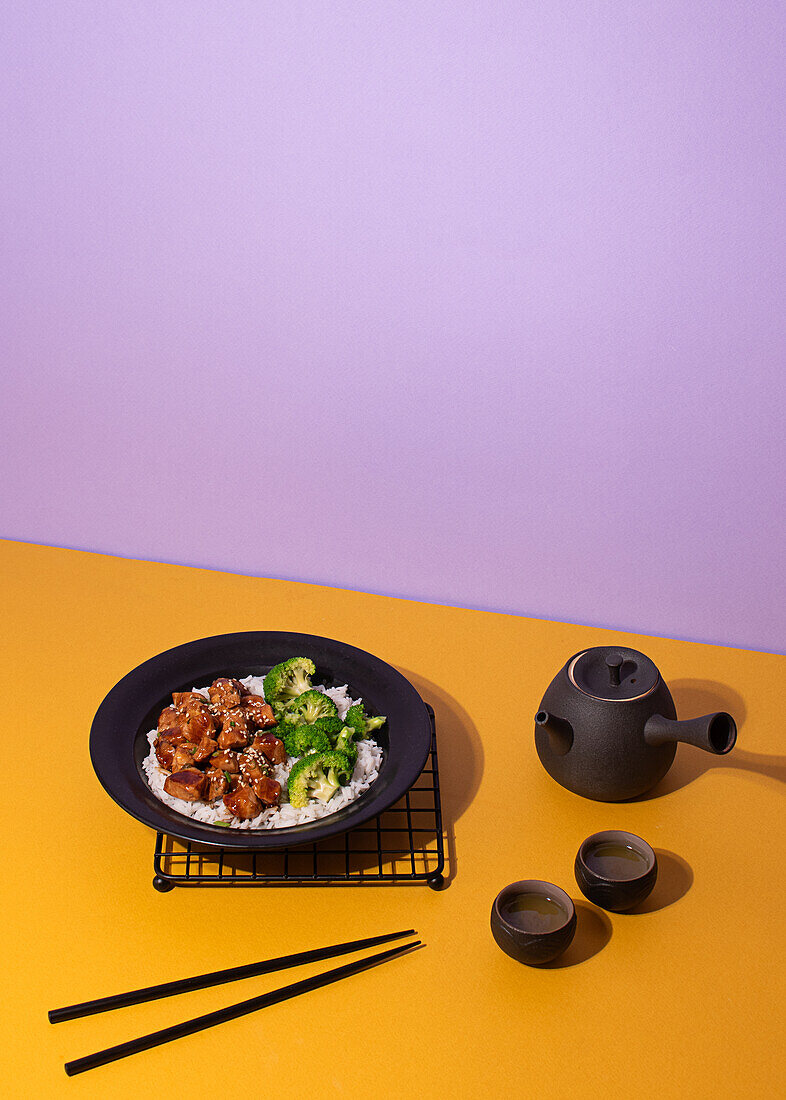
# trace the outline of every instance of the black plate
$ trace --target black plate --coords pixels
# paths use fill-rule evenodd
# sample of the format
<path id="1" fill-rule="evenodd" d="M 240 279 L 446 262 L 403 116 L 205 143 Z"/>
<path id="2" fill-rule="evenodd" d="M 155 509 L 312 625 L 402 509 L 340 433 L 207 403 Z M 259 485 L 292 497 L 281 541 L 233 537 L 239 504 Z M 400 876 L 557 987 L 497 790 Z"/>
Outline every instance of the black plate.
<path id="1" fill-rule="evenodd" d="M 95 716 L 90 734 L 90 754 L 97 776 L 108 793 L 125 811 L 152 828 L 178 838 L 231 849 L 275 850 L 336 836 L 374 817 L 400 799 L 416 780 L 426 762 L 432 736 L 427 708 L 413 686 L 397 670 L 367 652 L 337 641 L 298 633 L 276 632 L 245 632 L 205 638 L 170 649 L 150 659 L 125 676 L 106 696 Z M 313 683 L 329 686 L 348 684 L 352 697 L 362 698 L 369 713 L 386 715 L 387 723 L 373 735 L 385 752 L 377 781 L 353 803 L 334 814 L 311 823 L 274 830 L 241 830 L 206 824 L 177 813 L 153 796 L 142 770 L 142 762 L 149 752 L 147 733 L 156 726 L 161 709 L 171 702 L 171 693 L 209 684 L 216 676 L 264 675 L 273 665 L 291 656 L 309 656 L 317 665 Z"/>

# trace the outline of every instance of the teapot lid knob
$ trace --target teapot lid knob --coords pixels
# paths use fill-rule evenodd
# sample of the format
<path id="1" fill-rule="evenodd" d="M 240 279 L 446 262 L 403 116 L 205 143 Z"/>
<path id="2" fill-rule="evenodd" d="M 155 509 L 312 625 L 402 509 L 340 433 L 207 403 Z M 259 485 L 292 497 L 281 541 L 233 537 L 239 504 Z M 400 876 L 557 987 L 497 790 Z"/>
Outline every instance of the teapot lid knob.
<path id="1" fill-rule="evenodd" d="M 620 670 L 624 660 L 623 656 L 618 653 L 611 653 L 606 656 L 605 661 L 609 671 L 610 684 L 617 687 L 620 683 Z"/>

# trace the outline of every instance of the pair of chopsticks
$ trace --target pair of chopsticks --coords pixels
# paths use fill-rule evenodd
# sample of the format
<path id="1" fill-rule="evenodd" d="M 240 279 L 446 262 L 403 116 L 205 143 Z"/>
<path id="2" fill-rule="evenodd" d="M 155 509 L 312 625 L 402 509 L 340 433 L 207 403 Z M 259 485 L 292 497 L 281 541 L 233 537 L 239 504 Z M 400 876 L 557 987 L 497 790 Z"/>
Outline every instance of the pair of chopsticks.
<path id="1" fill-rule="evenodd" d="M 422 945 L 418 939 L 266 993 L 66 1063 L 65 1072 L 71 1076 L 234 1019 L 338 981 L 404 954 Z M 49 1011 L 48 1016 L 51 1024 L 259 975 L 270 973 L 349 953 L 415 934 L 413 929 L 339 944 L 169 982 Z"/>

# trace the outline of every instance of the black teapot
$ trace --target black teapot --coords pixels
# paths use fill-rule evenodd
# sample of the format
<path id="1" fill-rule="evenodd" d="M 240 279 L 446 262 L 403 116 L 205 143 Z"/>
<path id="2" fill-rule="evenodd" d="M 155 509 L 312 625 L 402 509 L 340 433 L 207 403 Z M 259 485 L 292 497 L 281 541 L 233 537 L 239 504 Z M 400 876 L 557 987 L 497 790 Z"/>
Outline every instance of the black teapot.
<path id="1" fill-rule="evenodd" d="M 637 797 L 656 785 L 672 765 L 678 741 L 690 744 L 718 755 L 728 753 L 735 744 L 737 732 L 735 721 L 728 713 L 719 712 L 679 722 L 671 695 L 655 664 L 641 652 L 623 647 L 594 647 L 574 654 L 549 685 L 535 719 L 535 743 L 540 760 L 550 775 L 566 788 L 585 797 L 602 801 L 620 801 Z"/>

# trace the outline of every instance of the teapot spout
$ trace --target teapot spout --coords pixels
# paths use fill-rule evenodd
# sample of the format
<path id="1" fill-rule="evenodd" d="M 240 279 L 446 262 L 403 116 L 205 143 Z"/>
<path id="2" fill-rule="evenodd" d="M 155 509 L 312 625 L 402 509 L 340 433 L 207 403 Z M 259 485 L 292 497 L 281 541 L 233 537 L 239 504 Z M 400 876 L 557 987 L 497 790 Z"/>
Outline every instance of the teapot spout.
<path id="1" fill-rule="evenodd" d="M 671 720 L 659 715 L 655 715 L 649 718 L 644 727 L 644 739 L 650 745 L 659 745 L 669 742 L 680 742 L 692 745 L 714 754 L 721 755 L 728 753 L 736 743 L 737 731 L 736 723 L 731 715 L 725 712 L 717 712 L 693 719 L 681 721 Z"/>
<path id="2" fill-rule="evenodd" d="M 555 716 L 544 710 L 540 710 L 535 717 L 535 723 L 548 734 L 550 747 L 556 755 L 566 755 L 572 747 L 574 735 L 572 725 L 566 720 Z"/>

